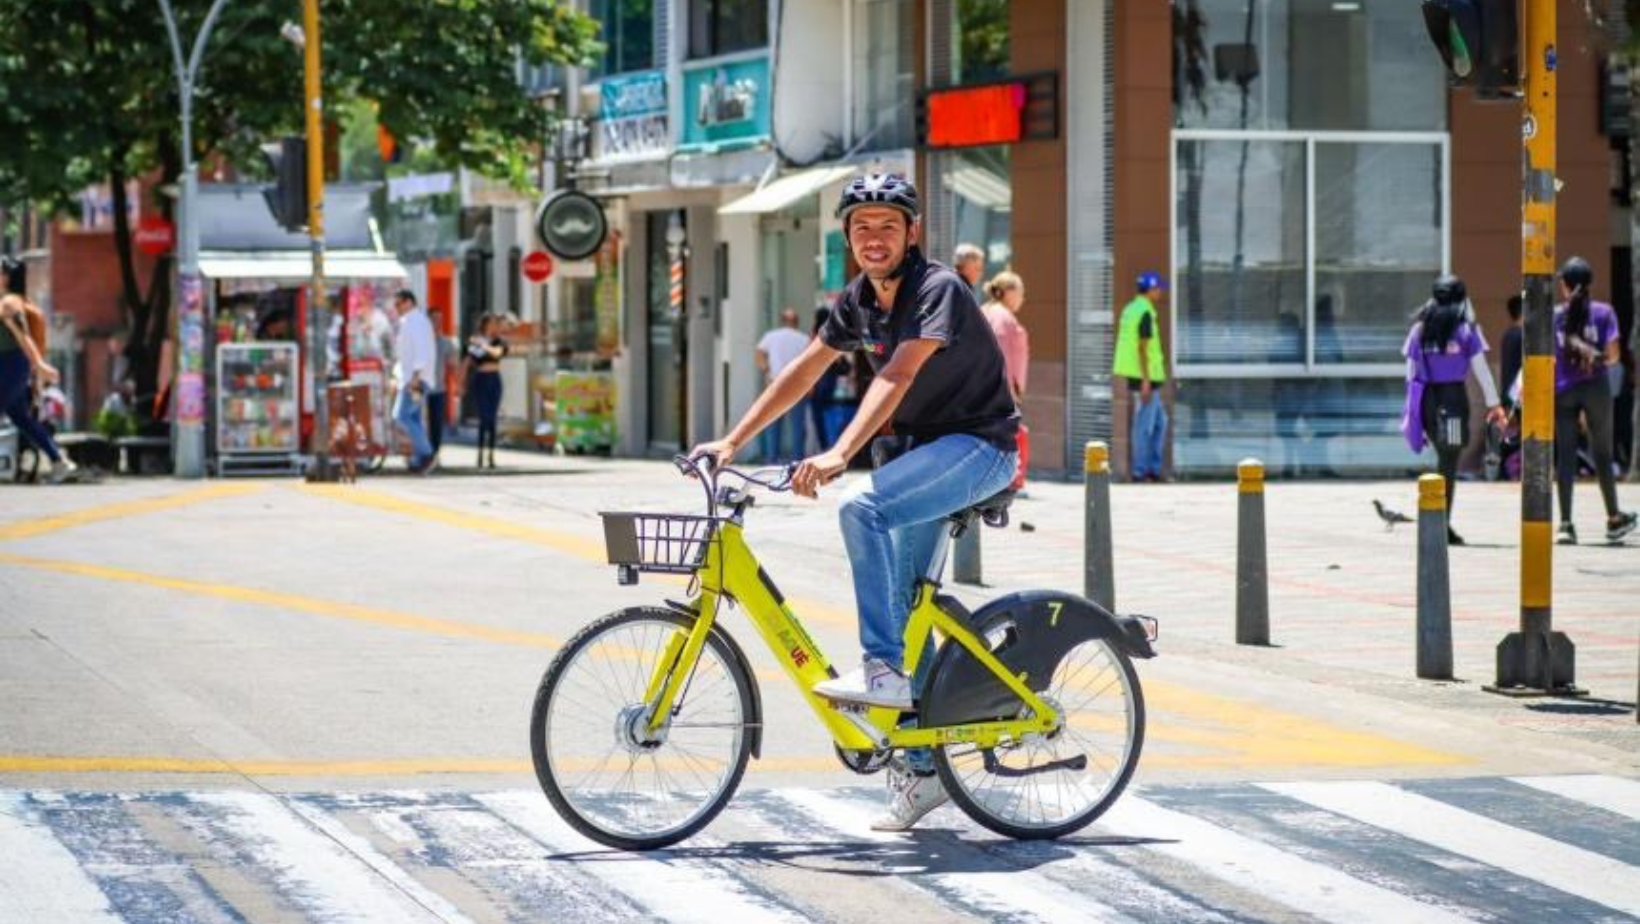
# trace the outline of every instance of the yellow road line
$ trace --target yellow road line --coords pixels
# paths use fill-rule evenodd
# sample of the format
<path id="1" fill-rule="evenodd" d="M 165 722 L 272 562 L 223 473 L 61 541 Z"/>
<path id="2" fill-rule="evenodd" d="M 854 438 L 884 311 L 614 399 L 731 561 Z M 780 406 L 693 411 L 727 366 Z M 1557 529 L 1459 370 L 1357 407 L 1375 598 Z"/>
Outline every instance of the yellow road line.
<path id="1" fill-rule="evenodd" d="M 0 564 L 171 590 L 204 597 L 275 608 L 333 619 L 371 624 L 453 638 L 471 639 L 507 645 L 552 650 L 561 646 L 562 639 L 544 634 L 501 629 L 413 615 L 379 608 L 330 601 L 291 594 L 163 576 L 92 564 L 0 554 Z"/>
<path id="2" fill-rule="evenodd" d="M 331 500 L 394 513 L 458 528 L 543 546 L 574 557 L 602 564 L 607 560 L 602 542 L 569 533 L 539 528 L 488 516 L 468 513 L 418 502 L 382 492 L 350 485 L 303 485 L 294 486 L 301 492 Z"/>
<path id="3" fill-rule="evenodd" d="M 1218 754 L 1188 756 L 1199 766 L 1286 766 L 1290 765 L 1372 767 L 1420 765 L 1454 765 L 1474 762 L 1472 758 L 1366 732 L 1350 730 L 1321 720 L 1155 680 L 1144 681 L 1145 700 L 1152 710 L 1187 720 L 1181 724 L 1164 722 L 1152 723 L 1153 738 L 1199 745 L 1218 750 Z"/>
<path id="4" fill-rule="evenodd" d="M 212 500 L 249 495 L 266 490 L 267 484 L 241 483 L 218 483 L 162 497 L 108 504 L 71 512 L 0 525 L 0 541 L 12 541 L 31 538 L 45 534 L 98 522 L 172 510 Z"/>
<path id="5" fill-rule="evenodd" d="M 607 556 L 601 539 L 591 539 L 571 533 L 526 525 L 499 518 L 432 505 L 353 485 L 301 485 L 294 486 L 296 490 L 315 496 L 406 516 L 439 524 L 546 547 L 570 556 L 599 565 L 607 565 Z M 809 599 L 788 597 L 787 604 L 804 620 L 851 627 L 857 622 L 854 613 Z M 679 585 L 687 584 L 687 579 L 654 575 Z"/>

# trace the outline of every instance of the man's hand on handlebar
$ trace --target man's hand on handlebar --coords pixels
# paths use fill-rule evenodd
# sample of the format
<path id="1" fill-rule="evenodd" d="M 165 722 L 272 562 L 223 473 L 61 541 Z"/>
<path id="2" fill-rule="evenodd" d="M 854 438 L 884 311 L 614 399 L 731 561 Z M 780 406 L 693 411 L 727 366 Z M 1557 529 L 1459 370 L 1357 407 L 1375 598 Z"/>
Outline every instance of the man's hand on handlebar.
<path id="1" fill-rule="evenodd" d="M 688 458 L 697 460 L 703 457 L 710 459 L 711 466 L 715 469 L 720 469 L 728 465 L 733 458 L 738 448 L 732 441 L 724 439 L 700 443 L 689 451 Z"/>
<path id="2" fill-rule="evenodd" d="M 819 487 L 835 478 L 847 469 L 847 459 L 834 449 L 809 457 L 798 464 L 791 478 L 791 489 L 796 494 L 813 499 L 817 498 Z"/>

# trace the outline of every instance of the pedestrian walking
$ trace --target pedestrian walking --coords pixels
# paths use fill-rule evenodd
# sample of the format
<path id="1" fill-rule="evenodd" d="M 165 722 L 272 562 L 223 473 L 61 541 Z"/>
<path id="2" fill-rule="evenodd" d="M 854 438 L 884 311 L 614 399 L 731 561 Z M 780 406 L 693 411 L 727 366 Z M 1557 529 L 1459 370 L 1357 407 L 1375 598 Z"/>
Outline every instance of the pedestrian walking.
<path id="1" fill-rule="evenodd" d="M 491 313 L 481 318 L 478 333 L 469 339 L 466 350 L 466 360 L 471 371 L 469 378 L 479 421 L 477 443 L 477 467 L 494 469 L 498 414 L 502 397 L 501 360 L 508 352 L 508 344 L 500 337 L 501 318 Z M 488 460 L 486 464 L 486 447 L 488 451 Z"/>
<path id="2" fill-rule="evenodd" d="M 1594 279 L 1591 266 L 1580 257 L 1573 256 L 1562 265 L 1557 283 L 1562 302 L 1555 307 L 1555 449 L 1560 515 L 1557 543 L 1568 546 L 1578 543 L 1572 515 L 1573 487 L 1577 475 L 1580 420 L 1586 428 L 1590 449 L 1607 516 L 1606 541 L 1617 542 L 1636 528 L 1636 514 L 1622 512 L 1618 505 L 1612 459 L 1613 421 L 1613 397 L 1606 368 L 1619 362 L 1619 327 L 1615 311 L 1609 304 L 1592 300 L 1590 289 Z"/>
<path id="3" fill-rule="evenodd" d="M 1016 405 L 1022 409 L 1022 400 L 1025 393 L 1029 360 L 1029 340 L 1027 331 L 1017 316 L 1025 301 L 1025 289 L 1022 279 L 1016 273 L 1004 271 L 991 279 L 985 286 L 987 299 L 981 310 L 1004 356 L 1009 388 Z M 1022 420 L 1018 434 L 1019 467 L 1009 488 L 1016 491 L 1023 489 L 1029 462 L 1028 426 Z"/>
<path id="4" fill-rule="evenodd" d="M 764 334 L 756 348 L 756 364 L 763 374 L 765 388 L 774 381 L 808 346 L 811 338 L 800 329 L 800 318 L 796 310 L 789 307 L 780 313 L 780 326 Z M 803 456 L 806 450 L 805 427 L 807 399 L 806 395 L 762 433 L 761 446 L 764 463 L 775 464 L 793 461 Z"/>
<path id="5" fill-rule="evenodd" d="M 435 456 L 439 453 L 442 445 L 448 410 L 448 383 L 450 376 L 459 366 L 458 354 L 453 343 L 444 332 L 444 320 L 442 310 L 428 307 L 427 312 L 432 329 L 435 354 L 434 375 L 427 394 L 427 418 L 429 443 Z"/>
<path id="6" fill-rule="evenodd" d="M 1407 362 L 1407 398 L 1403 413 L 1402 430 L 1414 452 L 1421 452 L 1426 441 L 1435 450 L 1438 470 L 1445 482 L 1448 545 L 1464 545 L 1464 540 L 1451 526 L 1458 458 L 1468 440 L 1470 407 L 1465 383 L 1469 374 L 1475 377 L 1484 395 L 1488 424 L 1501 427 L 1507 420 L 1486 359 L 1488 347 L 1476 322 L 1463 280 L 1455 275 L 1441 275 L 1433 284 L 1431 297 L 1417 313 L 1402 350 Z"/>
<path id="7" fill-rule="evenodd" d="M 24 439 L 46 455 L 52 465 L 47 481 L 54 484 L 67 480 L 75 470 L 74 464 L 65 458 L 48 429 L 35 416 L 30 394 L 31 385 L 37 379 L 46 386 L 60 381 L 59 371 L 48 362 L 31 326 L 43 328 L 43 315 L 39 315 L 40 323 L 31 325 L 31 314 L 38 314 L 38 310 L 17 293 L 0 293 L 0 406 Z"/>
<path id="8" fill-rule="evenodd" d="M 850 358 L 842 355 L 818 379 L 808 398 L 810 418 L 818 444 L 822 447 L 829 446 L 841 431 L 841 426 L 836 424 L 841 406 L 839 399 L 840 385 L 851 372 Z M 810 332 L 811 340 L 817 337 L 830 315 L 830 308 L 817 308 L 814 322 Z"/>
<path id="9" fill-rule="evenodd" d="M 396 371 L 397 391 L 394 417 L 410 438 L 412 450 L 409 460 L 410 471 L 426 475 L 436 468 L 437 460 L 427 436 L 423 420 L 427 396 L 436 374 L 436 349 L 432 325 L 425 310 L 419 306 L 414 293 L 402 288 L 395 296 L 394 305 L 400 316 L 395 352 L 397 359 Z"/>
<path id="10" fill-rule="evenodd" d="M 985 269 L 985 259 L 983 250 L 975 244 L 963 242 L 957 245 L 953 252 L 952 267 L 968 286 L 972 292 L 977 302 L 984 302 L 986 297 L 982 283 Z"/>
<path id="11" fill-rule="evenodd" d="M 1167 287 L 1159 273 L 1145 270 L 1136 279 L 1137 294 L 1124 308 L 1120 316 L 1113 366 L 1113 375 L 1127 380 L 1130 402 L 1134 407 L 1130 432 L 1130 475 L 1133 482 L 1161 480 L 1168 418 L 1159 389 L 1166 381 L 1165 361 L 1156 302 L 1165 298 Z"/>

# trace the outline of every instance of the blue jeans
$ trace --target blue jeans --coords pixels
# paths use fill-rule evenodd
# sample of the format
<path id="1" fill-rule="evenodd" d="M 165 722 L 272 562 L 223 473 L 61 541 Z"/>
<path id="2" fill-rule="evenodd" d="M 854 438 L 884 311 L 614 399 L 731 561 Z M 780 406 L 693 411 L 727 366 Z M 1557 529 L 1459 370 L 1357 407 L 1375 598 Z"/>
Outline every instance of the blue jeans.
<path id="1" fill-rule="evenodd" d="M 0 352 L 0 410 L 13 421 L 24 442 L 32 444 L 41 451 L 54 463 L 60 461 L 61 455 L 49 431 L 35 416 L 29 401 L 29 392 L 32 370 L 27 354 L 20 349 Z"/>
<path id="2" fill-rule="evenodd" d="M 762 460 L 765 464 L 776 464 L 805 458 L 806 434 L 805 425 L 809 400 L 805 398 L 800 400 L 783 415 L 767 427 L 760 436 Z"/>
<path id="3" fill-rule="evenodd" d="M 1017 453 L 1004 451 L 976 436 L 955 433 L 912 449 L 848 488 L 840 500 L 840 519 L 845 548 L 850 561 L 859 616 L 860 641 L 865 658 L 878 658 L 899 669 L 903 663 L 904 636 L 918 581 L 930 565 L 946 516 L 995 495 L 1011 483 L 1017 464 Z M 933 654 L 931 638 L 911 682 L 914 696 L 919 693 Z M 924 772 L 933 768 L 927 749 L 911 749 L 905 756 L 913 769 Z"/>
<path id="4" fill-rule="evenodd" d="M 423 403 L 407 386 L 400 388 L 396 399 L 394 417 L 410 437 L 412 446 L 411 467 L 418 467 L 425 463 L 432 455 L 433 451 L 426 434 L 422 418 Z"/>
<path id="5" fill-rule="evenodd" d="M 1136 407 L 1131 437 L 1131 474 L 1134 479 L 1162 475 L 1163 457 L 1168 420 L 1160 389 L 1153 387 L 1149 401 L 1140 401 L 1137 391 L 1132 392 Z"/>

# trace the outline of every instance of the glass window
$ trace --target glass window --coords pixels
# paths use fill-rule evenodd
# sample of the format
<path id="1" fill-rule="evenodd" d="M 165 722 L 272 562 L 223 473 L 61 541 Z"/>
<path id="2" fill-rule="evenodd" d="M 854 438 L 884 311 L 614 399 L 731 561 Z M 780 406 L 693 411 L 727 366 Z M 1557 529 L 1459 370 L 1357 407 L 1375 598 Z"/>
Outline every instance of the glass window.
<path id="1" fill-rule="evenodd" d="M 657 67 L 654 57 L 654 0 L 589 0 L 588 14 L 602 24 L 600 39 L 606 46 L 601 63 L 593 76 L 598 77 Z"/>
<path id="2" fill-rule="evenodd" d="M 1253 457 L 1263 460 L 1271 474 L 1290 477 L 1339 475 L 1352 468 L 1385 471 L 1409 470 L 1419 463 L 1408 454 L 1398 426 L 1406 387 L 1400 379 L 1362 378 L 1294 378 L 1273 378 L 1185 380 L 1177 383 L 1173 419 L 1175 465 L 1180 469 L 1200 473 L 1231 473 L 1240 459 Z"/>
<path id="3" fill-rule="evenodd" d="M 1174 0 L 1175 113 L 1178 126 L 1190 128 L 1354 130 L 1441 130 L 1447 125 L 1443 66 L 1430 47 L 1418 4 L 1335 0 Z"/>
<path id="4" fill-rule="evenodd" d="M 951 83 L 966 84 L 1001 79 L 1010 72 L 1010 36 L 1008 0 L 956 0 L 956 55 L 951 68 Z"/>
<path id="5" fill-rule="evenodd" d="M 1349 144 L 1316 142 L 1315 215 L 1316 228 L 1315 363 L 1398 363 L 1411 312 L 1426 299 L 1430 283 L 1442 268 L 1441 147 L 1430 144 Z"/>
<path id="6" fill-rule="evenodd" d="M 1173 293 L 1178 324 L 1178 363 L 1223 364 L 1303 363 L 1305 359 L 1306 300 L 1305 147 L 1303 142 L 1254 140 L 1181 140 L 1177 146 L 1175 257 L 1178 277 Z"/>
<path id="7" fill-rule="evenodd" d="M 855 84 L 854 112 L 853 116 L 855 140 L 867 151 L 909 147 L 913 144 L 914 88 L 913 56 L 915 35 L 913 0 L 849 0 L 856 3 L 854 15 L 853 69 Z"/>
<path id="8" fill-rule="evenodd" d="M 690 58 L 706 58 L 763 47 L 769 44 L 767 0 L 689 0 Z"/>
<path id="9" fill-rule="evenodd" d="M 928 255 L 943 261 L 949 259 L 949 251 L 962 242 L 976 244 L 986 253 L 986 277 L 1006 268 L 1012 260 L 1011 237 L 1011 186 L 1010 147 L 994 146 L 943 152 L 938 156 L 936 171 L 942 203 L 948 217 L 951 240 L 933 242 L 940 250 Z"/>

